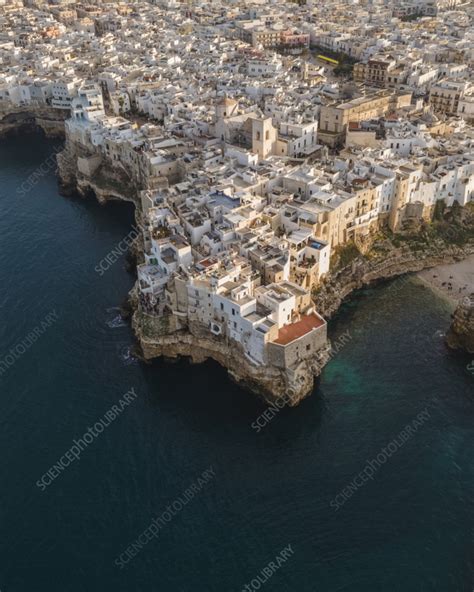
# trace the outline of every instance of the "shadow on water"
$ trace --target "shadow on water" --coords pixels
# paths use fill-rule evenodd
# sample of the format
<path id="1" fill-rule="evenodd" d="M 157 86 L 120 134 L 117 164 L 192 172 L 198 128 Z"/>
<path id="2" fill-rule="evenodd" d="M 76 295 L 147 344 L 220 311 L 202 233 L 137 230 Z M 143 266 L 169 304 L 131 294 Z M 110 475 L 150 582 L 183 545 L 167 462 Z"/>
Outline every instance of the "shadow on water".
<path id="1" fill-rule="evenodd" d="M 202 432 L 232 441 L 236 433 L 252 433 L 261 439 L 264 434 L 271 438 L 283 439 L 305 437 L 306 432 L 317 429 L 325 408 L 325 400 L 318 395 L 319 381 L 312 396 L 302 401 L 297 407 L 280 409 L 270 405 L 248 390 L 240 386 L 230 379 L 225 369 L 212 359 L 200 364 L 194 364 L 186 359 L 181 358 L 175 361 L 156 359 L 150 364 L 141 364 L 144 378 L 148 386 L 147 400 L 150 407 L 155 408 L 161 413 L 167 413 L 179 415 L 191 430 Z M 259 430 L 251 425 L 260 417 L 264 427 Z M 265 419 L 263 415 L 267 410 L 269 419 Z"/>

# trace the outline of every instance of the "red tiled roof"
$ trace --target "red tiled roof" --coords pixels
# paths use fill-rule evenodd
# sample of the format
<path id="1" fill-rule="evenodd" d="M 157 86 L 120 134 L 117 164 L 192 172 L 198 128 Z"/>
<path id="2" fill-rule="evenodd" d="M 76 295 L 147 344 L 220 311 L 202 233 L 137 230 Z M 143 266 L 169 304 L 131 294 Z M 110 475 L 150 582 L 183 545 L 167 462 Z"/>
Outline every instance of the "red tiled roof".
<path id="1" fill-rule="evenodd" d="M 208 267 L 216 263 L 217 262 L 215 259 L 211 258 L 207 258 L 200 261 L 198 263 L 204 267 Z"/>
<path id="2" fill-rule="evenodd" d="M 302 317 L 301 320 L 283 327 L 279 330 L 278 337 L 274 342 L 275 344 L 286 345 L 299 338 L 305 335 L 314 329 L 323 326 L 326 322 L 314 313 Z"/>

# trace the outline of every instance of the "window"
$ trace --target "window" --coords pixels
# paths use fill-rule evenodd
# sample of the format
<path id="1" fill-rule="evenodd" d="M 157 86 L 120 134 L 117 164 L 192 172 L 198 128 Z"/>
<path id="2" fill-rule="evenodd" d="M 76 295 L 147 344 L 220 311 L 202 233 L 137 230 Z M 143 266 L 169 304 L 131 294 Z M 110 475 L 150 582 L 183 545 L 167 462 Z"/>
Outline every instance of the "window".
<path id="1" fill-rule="evenodd" d="M 306 350 L 309 351 L 311 350 L 311 344 L 307 344 L 309 345 L 306 345 Z"/>
<path id="2" fill-rule="evenodd" d="M 224 310 L 224 306 L 222 302 L 220 304 L 220 309 L 223 310 Z"/>
<path id="3" fill-rule="evenodd" d="M 235 316 L 236 311 L 234 310 L 236 309 L 232 308 L 232 315 Z"/>

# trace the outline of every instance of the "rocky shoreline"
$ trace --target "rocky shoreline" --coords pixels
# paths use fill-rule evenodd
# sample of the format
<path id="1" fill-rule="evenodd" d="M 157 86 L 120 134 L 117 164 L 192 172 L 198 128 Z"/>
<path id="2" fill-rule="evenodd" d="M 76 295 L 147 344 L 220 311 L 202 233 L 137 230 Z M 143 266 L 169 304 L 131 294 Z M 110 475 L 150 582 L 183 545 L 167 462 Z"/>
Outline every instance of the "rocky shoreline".
<path id="1" fill-rule="evenodd" d="M 405 247 L 395 250 L 387 257 L 382 260 L 367 260 L 359 257 L 349 265 L 330 275 L 313 295 L 317 309 L 325 318 L 329 319 L 337 312 L 341 305 L 353 292 L 377 283 L 383 281 L 442 265 L 452 264 L 461 261 L 474 254 L 474 242 L 462 247 L 436 244 L 423 253 L 414 251 L 409 247 Z"/>
<path id="2" fill-rule="evenodd" d="M 167 326 L 167 315 L 157 316 L 148 314 L 141 310 L 138 301 L 138 288 L 136 284 L 130 294 L 131 312 L 128 312 L 138 344 L 137 356 L 147 361 L 157 357 L 173 358 L 187 357 L 194 363 L 200 363 L 210 358 L 217 362 L 226 369 L 233 380 L 258 395 L 268 403 L 283 402 L 287 405 L 294 406 L 311 393 L 314 387 L 314 380 L 322 371 L 330 356 L 330 343 L 318 350 L 310 360 L 303 360 L 290 370 L 268 365 L 264 367 L 255 365 L 235 344 L 213 336 L 204 328 L 195 323 L 190 323 L 180 328 L 173 327 L 171 331 Z M 134 203 L 137 228 L 141 228 L 142 217 L 139 188 L 129 188 L 127 179 L 118 177 L 116 172 L 101 164 L 91 177 L 80 172 L 76 163 L 78 158 L 88 158 L 79 152 L 76 146 L 66 142 L 65 148 L 58 156 L 58 175 L 61 192 L 66 195 L 77 193 L 82 196 L 93 194 L 102 205 L 112 200 L 128 201 Z M 139 236 L 132 246 L 134 259 L 137 264 L 144 261 L 143 237 Z"/>
<path id="3" fill-rule="evenodd" d="M 64 139 L 65 135 L 65 130 L 64 123 L 69 114 L 68 110 L 60 111 L 56 109 L 40 108 L 35 109 L 20 107 L 14 109 L 0 105 L 0 138 L 13 134 L 22 134 L 42 131 L 46 137 Z"/>
<path id="4" fill-rule="evenodd" d="M 320 374 L 331 356 L 330 343 L 318 352 L 310 361 L 302 361 L 292 372 L 272 366 L 255 366 L 235 345 L 213 337 L 203 327 L 193 324 L 167 332 L 165 318 L 147 314 L 139 308 L 137 284 L 130 293 L 132 327 L 138 342 L 138 354 L 145 362 L 157 357 L 172 358 L 187 357 L 194 363 L 200 363 L 210 358 L 216 361 L 226 369 L 232 379 L 261 397 L 270 404 L 277 402 L 292 406 L 296 405 L 313 391 L 315 378 Z M 474 243 L 463 247 L 447 244 L 441 241 L 432 244 L 422 252 L 407 245 L 392 249 L 381 257 L 368 259 L 362 255 L 343 268 L 332 272 L 313 295 L 316 310 L 329 320 L 354 291 L 379 282 L 440 265 L 460 261 L 474 253 Z M 111 200 L 121 200 L 135 203 L 136 226 L 140 229 L 142 215 L 138 189 L 129 187 L 126 179 L 119 176 L 102 164 L 92 177 L 79 173 L 76 163 L 78 155 L 70 145 L 66 150 L 58 155 L 60 185 L 65 193 L 76 192 L 83 196 L 93 193 L 102 205 Z M 143 262 L 143 237 L 139 237 L 133 246 L 134 257 L 137 263 Z"/>
<path id="5" fill-rule="evenodd" d="M 303 361 L 294 373 L 289 373 L 274 367 L 258 367 L 251 364 L 242 352 L 238 351 L 236 347 L 216 339 L 209 339 L 209 333 L 197 326 L 189 327 L 184 330 L 162 335 L 160 330 L 150 327 L 135 302 L 132 325 L 145 361 L 156 357 L 175 358 L 180 356 L 187 357 L 194 363 L 200 363 L 211 357 L 226 369 L 233 380 L 257 394 L 270 404 L 283 401 L 290 406 L 296 405 L 313 391 L 315 378 L 320 375 L 324 367 L 331 357 L 331 349 L 330 345 L 313 357 L 310 364 Z M 465 249 L 453 247 L 442 255 L 435 251 L 422 257 L 403 249 L 389 257 L 385 264 L 381 263 L 374 265 L 369 262 L 356 261 L 349 267 L 329 277 L 314 300 L 318 312 L 329 319 L 338 311 L 343 301 L 348 299 L 353 292 L 367 286 L 439 265 L 460 261 L 474 252 L 474 245 L 470 245 Z M 136 299 L 136 291 L 132 300 Z"/>
<path id="6" fill-rule="evenodd" d="M 314 380 L 322 371 L 330 356 L 330 347 L 320 349 L 310 361 L 304 359 L 292 372 L 273 366 L 259 366 L 252 364 L 241 349 L 225 341 L 210 337 L 209 331 L 194 322 L 184 330 L 162 335 L 155 325 L 161 322 L 160 318 L 148 316 L 136 307 L 131 322 L 140 345 L 141 353 L 146 361 L 158 357 L 171 358 L 186 357 L 193 363 L 201 363 L 209 359 L 213 359 L 226 369 L 232 380 L 256 394 L 270 404 L 283 402 L 284 405 L 295 406 L 313 390 Z"/>
<path id="7" fill-rule="evenodd" d="M 192 362 L 200 363 L 210 357 L 226 368 L 232 379 L 259 395 L 268 403 L 281 402 L 294 406 L 311 393 L 314 386 L 314 381 L 330 358 L 330 343 L 309 360 L 303 361 L 295 368 L 290 371 L 271 366 L 256 366 L 233 344 L 210 337 L 207 331 L 195 324 L 167 333 L 158 327 L 162 319 L 142 312 L 138 304 L 136 284 L 130 294 L 132 326 L 139 345 L 140 354 L 145 361 L 157 357 L 174 358 L 181 356 L 190 358 Z M 343 303 L 354 291 L 378 282 L 436 266 L 459 261 L 474 253 L 474 243 L 461 247 L 440 242 L 433 245 L 421 252 L 406 245 L 391 250 L 380 257 L 369 259 L 361 255 L 344 267 L 333 271 L 312 295 L 317 311 L 329 320 Z M 88 159 L 90 155 L 78 153 L 75 146 L 69 145 L 66 138 L 65 149 L 57 155 L 59 184 L 63 195 L 77 193 L 82 196 L 93 194 L 102 205 L 111 200 L 131 201 L 135 206 L 135 217 L 139 229 L 142 215 L 139 194 L 141 188 L 132 186 L 126 177 L 102 163 L 89 175 L 81 173 L 78 164 L 78 158 Z M 23 112 L 0 118 L 0 134 L 29 132 L 41 129 L 50 137 L 64 137 L 64 121 L 54 120 L 50 114 Z M 143 262 L 143 237 L 138 237 L 133 246 L 134 258 L 137 263 Z M 456 327 L 465 324 L 465 315 L 460 311 Z M 456 343 L 453 336 L 450 343 Z"/>

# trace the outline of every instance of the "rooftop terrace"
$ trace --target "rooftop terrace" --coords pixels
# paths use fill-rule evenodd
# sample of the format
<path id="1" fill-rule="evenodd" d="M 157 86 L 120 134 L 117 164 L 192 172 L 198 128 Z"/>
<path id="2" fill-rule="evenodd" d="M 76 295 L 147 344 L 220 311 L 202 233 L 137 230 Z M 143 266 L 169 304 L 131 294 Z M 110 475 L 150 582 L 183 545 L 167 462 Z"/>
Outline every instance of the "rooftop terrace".
<path id="1" fill-rule="evenodd" d="M 278 338 L 273 342 L 280 345 L 287 345 L 314 330 L 325 325 L 325 321 L 320 317 L 313 313 L 313 314 L 301 317 L 301 320 L 283 327 L 279 331 Z"/>

